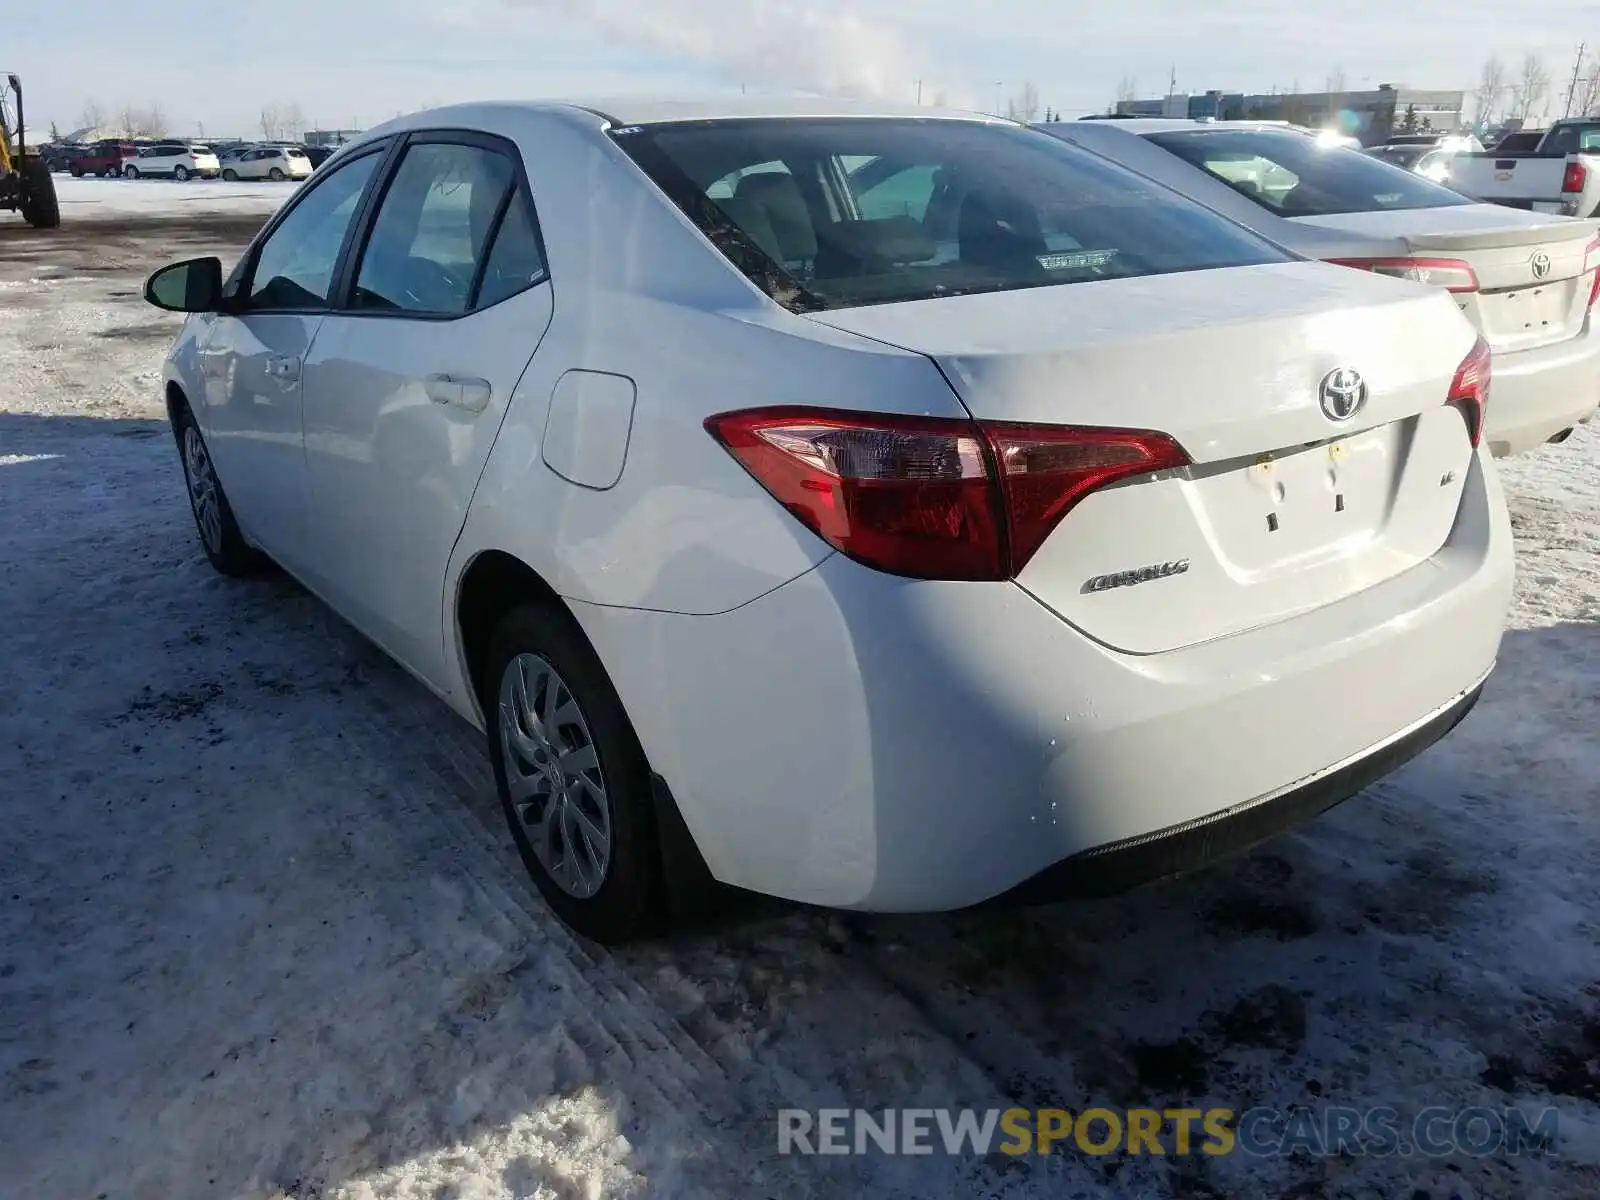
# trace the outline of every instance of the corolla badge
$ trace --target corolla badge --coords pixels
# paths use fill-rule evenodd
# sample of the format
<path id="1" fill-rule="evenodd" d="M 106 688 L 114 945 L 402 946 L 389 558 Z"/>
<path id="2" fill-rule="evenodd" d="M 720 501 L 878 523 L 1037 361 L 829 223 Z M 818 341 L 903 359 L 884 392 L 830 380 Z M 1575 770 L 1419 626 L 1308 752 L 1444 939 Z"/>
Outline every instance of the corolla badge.
<path id="1" fill-rule="evenodd" d="M 1093 577 L 1086 581 L 1081 590 L 1086 594 L 1129 586 L 1186 573 L 1190 568 L 1190 561 L 1186 558 L 1152 565 L 1136 569 L 1121 571 Z"/>
<path id="2" fill-rule="evenodd" d="M 1349 367 L 1337 367 L 1324 376 L 1319 387 L 1319 400 L 1322 410 L 1330 420 L 1339 421 L 1347 420 L 1356 414 L 1365 404 L 1368 396 L 1367 384 L 1359 372 Z"/>

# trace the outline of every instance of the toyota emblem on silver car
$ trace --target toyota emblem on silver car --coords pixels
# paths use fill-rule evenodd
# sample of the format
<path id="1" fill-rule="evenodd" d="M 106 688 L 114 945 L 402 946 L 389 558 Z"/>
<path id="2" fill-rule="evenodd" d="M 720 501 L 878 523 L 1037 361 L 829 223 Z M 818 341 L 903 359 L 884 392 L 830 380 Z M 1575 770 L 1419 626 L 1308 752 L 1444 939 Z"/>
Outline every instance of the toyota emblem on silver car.
<path id="1" fill-rule="evenodd" d="M 1541 249 L 1534 252 L 1530 259 L 1530 264 L 1533 276 L 1537 279 L 1543 279 L 1549 276 L 1552 268 L 1552 261 L 1550 256 L 1545 250 Z"/>
<path id="2" fill-rule="evenodd" d="M 1320 407 L 1331 420 L 1340 421 L 1349 419 L 1363 407 L 1368 395 L 1367 385 L 1360 373 L 1350 367 L 1337 367 L 1322 378 L 1319 390 Z"/>

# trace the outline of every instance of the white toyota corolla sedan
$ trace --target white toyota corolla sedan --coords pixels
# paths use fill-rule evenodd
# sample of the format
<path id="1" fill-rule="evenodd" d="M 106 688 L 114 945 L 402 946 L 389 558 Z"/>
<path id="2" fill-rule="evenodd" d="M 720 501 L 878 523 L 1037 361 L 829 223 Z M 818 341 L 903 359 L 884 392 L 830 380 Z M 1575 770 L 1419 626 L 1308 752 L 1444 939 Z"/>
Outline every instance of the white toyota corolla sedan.
<path id="1" fill-rule="evenodd" d="M 1482 440 L 1489 354 L 1445 291 L 1303 260 L 1148 180 L 1041 133 L 997 118 L 810 103 L 658 104 L 494 104 L 420 113 L 377 128 L 338 154 L 274 216 L 226 280 L 216 258 L 174 264 L 151 276 L 147 299 L 190 315 L 165 366 L 166 397 L 205 554 L 225 574 L 244 574 L 270 555 L 486 733 L 510 827 L 535 882 L 571 926 L 606 941 L 654 930 L 706 878 L 827 907 L 899 912 L 1104 893 L 1184 869 L 1257 841 L 1347 798 L 1440 738 L 1468 712 L 1495 660 L 1511 586 L 1511 539 L 1503 500 Z"/>

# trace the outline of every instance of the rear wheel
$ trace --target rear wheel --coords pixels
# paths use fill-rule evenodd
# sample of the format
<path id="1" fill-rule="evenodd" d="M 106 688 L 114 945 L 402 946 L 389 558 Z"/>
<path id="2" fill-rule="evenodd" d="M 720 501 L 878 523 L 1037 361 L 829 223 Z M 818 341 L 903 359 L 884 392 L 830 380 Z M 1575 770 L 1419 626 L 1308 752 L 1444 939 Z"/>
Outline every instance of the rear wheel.
<path id="1" fill-rule="evenodd" d="M 222 171 L 222 178 L 226 181 L 237 181 L 238 177 L 237 172 L 230 168 Z"/>
<path id="2" fill-rule="evenodd" d="M 137 167 L 130 164 L 124 168 L 124 177 L 130 180 L 136 180 L 140 178 L 140 171 Z"/>
<path id="3" fill-rule="evenodd" d="M 526 605 L 509 610 L 494 630 L 480 677 L 481 697 L 499 795 L 516 845 L 530 875 L 552 909 L 577 932 L 602 943 L 617 943 L 660 931 L 665 922 L 649 766 L 622 705 L 599 660 L 571 616 L 553 605 Z"/>
<path id="4" fill-rule="evenodd" d="M 269 178 L 273 181 L 280 182 L 285 179 L 285 175 L 283 171 L 276 167 L 272 167 L 269 172 Z"/>
<path id="5" fill-rule="evenodd" d="M 255 573 L 263 564 L 264 558 L 244 540 L 224 492 L 203 437 L 193 415 L 185 405 L 179 408 L 173 419 L 183 465 L 188 494 L 200 539 L 207 558 L 217 571 L 231 577 L 243 577 Z"/>
<path id="6" fill-rule="evenodd" d="M 175 180 L 180 182 L 187 181 L 190 176 L 189 170 L 184 165 L 178 165 L 174 171 L 174 176 Z"/>
<path id="7" fill-rule="evenodd" d="M 72 178 L 82 178 L 83 172 L 81 168 L 75 165 L 69 167 L 69 172 Z"/>
<path id="8" fill-rule="evenodd" d="M 59 227 L 61 220 L 59 202 L 52 175 L 46 163 L 38 157 L 28 157 L 22 161 L 20 171 L 21 179 L 20 212 L 29 225 L 38 229 L 51 229 Z"/>

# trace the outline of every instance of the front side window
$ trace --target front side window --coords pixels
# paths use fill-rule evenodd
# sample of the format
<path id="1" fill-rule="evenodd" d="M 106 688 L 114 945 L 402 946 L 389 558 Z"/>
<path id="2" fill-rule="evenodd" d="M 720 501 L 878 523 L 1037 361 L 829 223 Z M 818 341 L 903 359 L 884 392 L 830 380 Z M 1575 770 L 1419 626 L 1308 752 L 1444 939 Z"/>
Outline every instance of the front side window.
<path id="1" fill-rule="evenodd" d="M 473 144 L 421 143 L 410 146 L 385 194 L 361 262 L 351 303 L 356 308 L 447 315 L 462 315 L 469 308 L 474 277 L 515 175 L 509 157 Z"/>
<path id="2" fill-rule="evenodd" d="M 1148 134 L 1150 141 L 1218 179 L 1261 206 L 1283 217 L 1314 216 L 1374 211 L 1393 211 L 1462 205 L 1473 201 L 1415 174 L 1355 150 L 1319 145 L 1316 139 L 1291 132 L 1266 129 L 1244 129 Z"/>
<path id="3" fill-rule="evenodd" d="M 342 245 L 364 190 L 382 158 L 381 153 L 370 153 L 349 161 L 315 185 L 265 240 L 254 265 L 247 306 L 256 309 L 297 309 L 326 307 Z"/>
<path id="4" fill-rule="evenodd" d="M 765 118 L 645 126 L 615 135 L 618 143 L 730 261 L 773 298 L 796 310 L 839 308 L 1288 260 L 1285 254 L 1256 235 L 1155 183 L 1035 130 L 982 122 L 939 119 Z"/>

